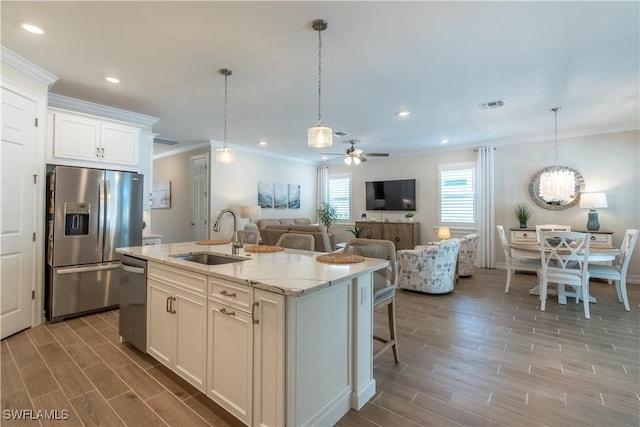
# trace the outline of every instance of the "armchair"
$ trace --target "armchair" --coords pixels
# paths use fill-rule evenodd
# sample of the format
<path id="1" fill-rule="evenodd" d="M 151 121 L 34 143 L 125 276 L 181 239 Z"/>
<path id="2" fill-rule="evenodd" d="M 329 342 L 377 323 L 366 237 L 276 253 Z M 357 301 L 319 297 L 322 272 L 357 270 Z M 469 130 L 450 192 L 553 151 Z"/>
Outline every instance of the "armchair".
<path id="1" fill-rule="evenodd" d="M 449 239 L 441 242 L 437 245 L 419 246 L 412 250 L 397 250 L 399 277 L 398 287 L 421 292 L 436 294 L 447 293 L 454 290 L 455 274 L 460 243 L 460 239 Z"/>
<path id="2" fill-rule="evenodd" d="M 458 275 L 461 277 L 467 277 L 472 275 L 473 273 L 474 262 L 479 238 L 478 234 L 475 233 L 464 236 L 460 241 L 460 246 L 458 256 Z"/>

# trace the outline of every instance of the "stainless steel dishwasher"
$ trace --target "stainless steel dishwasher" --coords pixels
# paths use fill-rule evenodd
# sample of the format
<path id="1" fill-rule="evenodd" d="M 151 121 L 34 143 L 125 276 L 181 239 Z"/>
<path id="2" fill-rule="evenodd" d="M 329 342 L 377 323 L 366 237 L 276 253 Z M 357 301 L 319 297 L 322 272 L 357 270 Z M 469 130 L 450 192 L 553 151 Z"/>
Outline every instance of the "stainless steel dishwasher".
<path id="1" fill-rule="evenodd" d="M 146 291 L 147 261 L 129 256 L 123 255 L 121 261 L 121 269 L 119 289 L 119 333 L 122 341 L 126 341 L 145 353 L 146 351 L 146 302 L 147 298 Z"/>

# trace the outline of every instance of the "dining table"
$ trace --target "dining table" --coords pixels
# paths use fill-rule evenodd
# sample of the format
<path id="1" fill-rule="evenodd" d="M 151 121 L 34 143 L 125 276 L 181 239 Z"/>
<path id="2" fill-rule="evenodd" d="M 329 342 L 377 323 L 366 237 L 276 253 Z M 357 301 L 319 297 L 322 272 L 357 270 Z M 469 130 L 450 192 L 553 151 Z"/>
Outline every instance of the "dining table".
<path id="1" fill-rule="evenodd" d="M 540 242 L 533 240 L 515 239 L 510 242 L 510 247 L 513 258 L 520 258 L 541 259 L 540 248 Z M 600 242 L 591 242 L 590 245 L 588 260 L 589 263 L 598 262 L 611 262 L 620 254 L 620 250 L 606 243 Z M 557 297 L 560 304 L 566 304 L 566 296 L 570 297 L 575 296 L 575 293 L 569 292 L 564 292 Z M 539 295 L 539 283 L 535 287 L 529 290 L 529 294 L 534 295 Z M 547 295 L 558 295 L 557 290 L 551 289 L 547 291 Z M 597 302 L 597 299 L 589 294 L 589 301 L 593 303 Z"/>

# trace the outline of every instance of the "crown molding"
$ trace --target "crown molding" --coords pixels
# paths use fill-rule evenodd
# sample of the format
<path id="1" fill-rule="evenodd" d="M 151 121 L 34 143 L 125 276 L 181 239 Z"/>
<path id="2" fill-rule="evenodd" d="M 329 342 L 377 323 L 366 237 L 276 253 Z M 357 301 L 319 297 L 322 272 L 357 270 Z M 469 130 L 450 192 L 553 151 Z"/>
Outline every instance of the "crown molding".
<path id="1" fill-rule="evenodd" d="M 82 113 L 89 114 L 120 121 L 141 125 L 145 127 L 150 127 L 158 121 L 158 118 L 142 114 L 116 108 L 98 104 L 49 92 L 48 101 L 49 107 L 52 107 L 71 110 Z"/>
<path id="2" fill-rule="evenodd" d="M 3 46 L 0 46 L 0 57 L 1 61 L 17 69 L 42 82 L 50 87 L 50 86 L 60 79 L 58 77 L 35 64 L 27 60 L 14 52 Z"/>

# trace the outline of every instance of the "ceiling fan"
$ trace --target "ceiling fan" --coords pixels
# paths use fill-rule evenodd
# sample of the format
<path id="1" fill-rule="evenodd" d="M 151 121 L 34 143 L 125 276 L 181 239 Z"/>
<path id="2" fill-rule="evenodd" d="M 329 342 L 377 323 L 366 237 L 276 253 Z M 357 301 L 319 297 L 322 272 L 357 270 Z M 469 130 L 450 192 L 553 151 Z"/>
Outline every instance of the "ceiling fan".
<path id="1" fill-rule="evenodd" d="M 351 145 L 345 150 L 345 154 L 329 153 L 320 153 L 321 155 L 330 156 L 344 156 L 344 160 L 346 164 L 351 165 L 357 165 L 363 162 L 367 161 L 367 157 L 387 157 L 390 155 L 387 153 L 366 153 L 362 150 L 355 147 L 357 140 L 350 140 L 346 142 Z"/>

